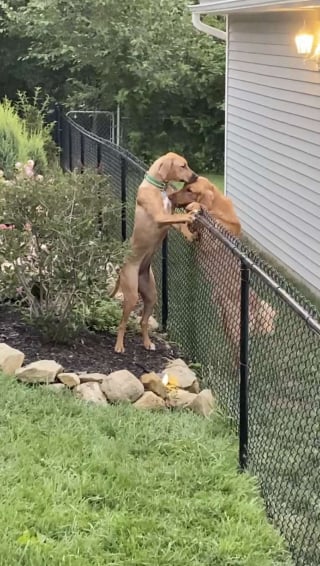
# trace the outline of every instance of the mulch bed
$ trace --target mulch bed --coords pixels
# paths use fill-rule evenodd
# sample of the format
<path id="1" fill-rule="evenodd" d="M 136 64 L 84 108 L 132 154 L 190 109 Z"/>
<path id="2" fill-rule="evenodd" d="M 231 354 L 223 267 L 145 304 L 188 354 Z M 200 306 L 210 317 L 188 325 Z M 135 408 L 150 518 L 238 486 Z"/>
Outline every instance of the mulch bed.
<path id="1" fill-rule="evenodd" d="M 159 336 L 152 338 L 157 347 L 155 351 L 147 351 L 143 348 L 141 336 L 127 333 L 125 342 L 126 350 L 124 354 L 118 354 L 114 353 L 115 336 L 107 332 L 99 333 L 84 333 L 78 337 L 70 344 L 55 344 L 42 341 L 36 329 L 30 326 L 23 321 L 18 311 L 12 307 L 5 304 L 0 305 L 0 341 L 20 350 L 25 354 L 25 364 L 40 359 L 52 359 L 63 366 L 65 371 L 86 372 L 97 372 L 107 374 L 117 370 L 126 369 L 132 372 L 138 378 L 145 372 L 154 371 L 159 372 L 163 370 L 168 359 L 182 357 L 177 346 L 169 344 Z"/>

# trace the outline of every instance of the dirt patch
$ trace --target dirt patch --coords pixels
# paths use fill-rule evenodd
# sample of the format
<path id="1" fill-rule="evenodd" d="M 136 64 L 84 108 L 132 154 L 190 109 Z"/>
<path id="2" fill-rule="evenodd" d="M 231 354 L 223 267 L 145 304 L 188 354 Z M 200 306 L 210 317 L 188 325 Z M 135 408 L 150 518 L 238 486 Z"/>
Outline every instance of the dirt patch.
<path id="1" fill-rule="evenodd" d="M 25 364 L 40 359 L 53 359 L 63 366 L 65 370 L 79 372 L 83 371 L 107 373 L 126 368 L 138 377 L 147 371 L 161 371 L 165 366 L 168 359 L 181 357 L 181 353 L 177 347 L 168 343 L 159 336 L 152 337 L 156 347 L 155 351 L 147 351 L 143 348 L 140 335 L 126 335 L 126 350 L 124 354 L 118 354 L 114 353 L 115 336 L 107 332 L 99 333 L 83 333 L 68 345 L 55 344 L 42 341 L 36 329 L 30 326 L 23 321 L 18 311 L 10 306 L 0 304 L 0 342 L 4 342 L 22 351 L 25 355 Z"/>

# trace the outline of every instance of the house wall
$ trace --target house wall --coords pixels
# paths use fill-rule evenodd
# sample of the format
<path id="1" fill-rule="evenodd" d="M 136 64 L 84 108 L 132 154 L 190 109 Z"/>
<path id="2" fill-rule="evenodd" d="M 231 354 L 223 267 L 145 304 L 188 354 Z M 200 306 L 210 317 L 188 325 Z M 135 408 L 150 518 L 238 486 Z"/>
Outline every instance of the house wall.
<path id="1" fill-rule="evenodd" d="M 228 37 L 228 51 L 226 163 L 226 192 L 233 199 L 242 222 L 244 231 L 262 247 L 295 273 L 314 290 L 320 291 L 320 72 L 315 70 L 315 62 L 305 62 L 295 53 L 294 35 L 303 24 L 303 13 L 293 13 L 261 14 L 243 16 L 237 15 L 229 16 Z"/>

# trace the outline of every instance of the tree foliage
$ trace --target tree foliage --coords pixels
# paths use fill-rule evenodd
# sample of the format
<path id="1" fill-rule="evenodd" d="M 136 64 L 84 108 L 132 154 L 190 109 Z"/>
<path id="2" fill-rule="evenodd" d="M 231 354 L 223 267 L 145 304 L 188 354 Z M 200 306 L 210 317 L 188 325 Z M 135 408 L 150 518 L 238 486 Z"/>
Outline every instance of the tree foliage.
<path id="1" fill-rule="evenodd" d="M 19 67 L 24 69 L 23 77 L 27 89 L 42 84 L 50 94 L 74 107 L 113 109 L 120 101 L 123 115 L 127 117 L 128 143 L 133 151 L 148 160 L 165 150 L 174 149 L 185 154 L 194 167 L 218 168 L 223 158 L 224 44 L 197 32 L 193 27 L 186 0 L 75 0 L 11 0 L 1 3 L 3 30 L 0 51 L 15 38 L 21 38 L 21 53 L 15 52 L 9 63 L 12 77 Z M 223 22 L 215 21 L 220 28 Z"/>

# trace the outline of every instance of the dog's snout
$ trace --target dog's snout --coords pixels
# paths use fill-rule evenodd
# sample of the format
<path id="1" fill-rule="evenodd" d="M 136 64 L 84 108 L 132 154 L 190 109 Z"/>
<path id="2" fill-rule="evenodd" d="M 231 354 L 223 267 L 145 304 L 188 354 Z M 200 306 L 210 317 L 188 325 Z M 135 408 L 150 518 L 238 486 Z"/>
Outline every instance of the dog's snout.
<path id="1" fill-rule="evenodd" d="M 194 172 L 193 171 L 189 182 L 192 183 L 193 183 L 198 179 L 198 175 Z"/>

